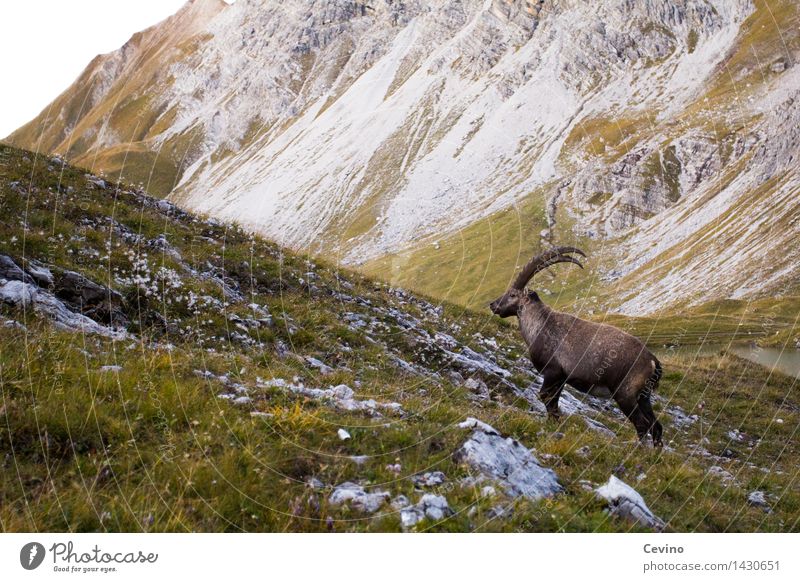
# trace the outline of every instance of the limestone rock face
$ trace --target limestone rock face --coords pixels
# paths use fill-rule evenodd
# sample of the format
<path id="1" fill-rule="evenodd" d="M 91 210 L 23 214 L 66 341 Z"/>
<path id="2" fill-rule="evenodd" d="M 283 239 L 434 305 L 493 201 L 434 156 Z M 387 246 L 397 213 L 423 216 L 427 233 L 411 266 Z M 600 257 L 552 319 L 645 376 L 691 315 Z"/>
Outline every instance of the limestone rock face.
<path id="1" fill-rule="evenodd" d="M 229 6 L 220 0 L 192 0 L 170 19 L 138 34 L 117 51 L 97 57 L 74 84 L 39 117 L 8 137 L 13 144 L 58 152 L 73 161 L 117 175 L 123 170 L 119 151 L 127 150 L 123 179 L 144 182 L 182 206 L 240 224 L 295 248 L 337 257 L 349 265 L 371 265 L 446 238 L 530 199 L 548 210 L 547 240 L 585 236 L 603 240 L 621 286 L 615 306 L 624 313 L 649 313 L 678 302 L 752 296 L 796 278 L 799 261 L 793 267 L 754 274 L 752 264 L 768 265 L 797 233 L 797 221 L 758 236 L 749 229 L 767 207 L 772 218 L 796 214 L 798 138 L 798 55 L 786 53 L 798 31 L 783 22 L 773 30 L 751 29 L 758 6 L 749 0 L 599 0 L 371 0 L 241 0 Z M 715 251 L 701 233 L 719 223 L 718 238 L 741 240 L 740 246 L 727 244 L 713 283 L 700 285 L 693 274 L 706 271 Z M 775 42 L 754 62 L 750 43 L 755 36 L 773 35 Z M 487 280 L 506 278 L 511 265 L 493 264 Z M 420 266 L 409 260 L 400 270 L 411 277 Z M 743 203 L 753 194 L 760 200 L 751 207 Z"/>

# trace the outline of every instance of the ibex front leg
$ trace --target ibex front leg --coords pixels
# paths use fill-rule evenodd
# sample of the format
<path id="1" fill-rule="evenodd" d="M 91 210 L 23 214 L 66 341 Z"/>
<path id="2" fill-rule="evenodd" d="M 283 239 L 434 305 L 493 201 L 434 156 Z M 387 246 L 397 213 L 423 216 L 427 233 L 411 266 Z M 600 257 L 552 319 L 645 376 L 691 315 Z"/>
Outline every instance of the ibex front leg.
<path id="1" fill-rule="evenodd" d="M 561 393 L 566 382 L 565 378 L 559 374 L 554 374 L 546 372 L 543 377 L 543 383 L 538 396 L 545 406 L 549 417 L 555 419 L 559 419 L 561 415 L 558 405 Z"/>

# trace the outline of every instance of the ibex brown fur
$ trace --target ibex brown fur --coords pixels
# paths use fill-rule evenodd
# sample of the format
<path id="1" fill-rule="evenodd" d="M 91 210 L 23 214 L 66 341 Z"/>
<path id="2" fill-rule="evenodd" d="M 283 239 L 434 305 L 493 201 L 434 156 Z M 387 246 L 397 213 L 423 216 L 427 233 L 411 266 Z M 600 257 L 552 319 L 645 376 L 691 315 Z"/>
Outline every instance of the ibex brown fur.
<path id="1" fill-rule="evenodd" d="M 559 417 L 558 401 L 565 383 L 583 392 L 602 397 L 612 397 L 635 427 L 640 440 L 644 440 L 650 432 L 654 446 L 662 446 L 662 427 L 656 418 L 650 402 L 651 393 L 657 387 L 662 371 L 659 361 L 640 340 L 614 326 L 591 322 L 552 309 L 542 302 L 537 293 L 525 291 L 525 287 L 536 273 L 552 265 L 563 262 L 573 263 L 583 268 L 582 264 L 569 254 L 587 255 L 575 247 L 557 247 L 533 258 L 522 270 L 506 292 L 490 304 L 491 311 L 502 318 L 517 316 L 532 362 L 543 377 L 540 397 L 552 417 Z"/>

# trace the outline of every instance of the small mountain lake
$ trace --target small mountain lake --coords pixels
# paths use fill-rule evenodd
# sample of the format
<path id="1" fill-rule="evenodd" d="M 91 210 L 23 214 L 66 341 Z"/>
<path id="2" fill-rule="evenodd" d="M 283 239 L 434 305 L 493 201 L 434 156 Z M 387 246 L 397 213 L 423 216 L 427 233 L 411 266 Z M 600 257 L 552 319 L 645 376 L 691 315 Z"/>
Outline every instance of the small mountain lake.
<path id="1" fill-rule="evenodd" d="M 800 378 L 800 350 L 790 347 L 760 347 L 753 345 L 739 344 L 708 343 L 699 345 L 688 345 L 671 348 L 662 348 L 654 350 L 657 355 L 664 354 L 677 354 L 702 356 L 726 350 L 766 368 L 770 370 L 775 370 L 796 378 Z"/>

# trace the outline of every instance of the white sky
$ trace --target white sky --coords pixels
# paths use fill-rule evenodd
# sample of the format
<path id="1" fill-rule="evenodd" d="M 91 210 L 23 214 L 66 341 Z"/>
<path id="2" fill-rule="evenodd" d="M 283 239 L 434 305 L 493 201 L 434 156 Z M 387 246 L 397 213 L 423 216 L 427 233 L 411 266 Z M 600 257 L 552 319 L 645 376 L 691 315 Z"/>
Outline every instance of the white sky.
<path id="1" fill-rule="evenodd" d="M 184 4 L 185 0 L 4 0 L 0 8 L 0 77 L 2 84 L 0 91 L 0 139 L 37 115 L 44 107 L 73 82 L 95 55 L 109 52 L 120 47 L 136 32 L 154 24 L 173 14 Z"/>

